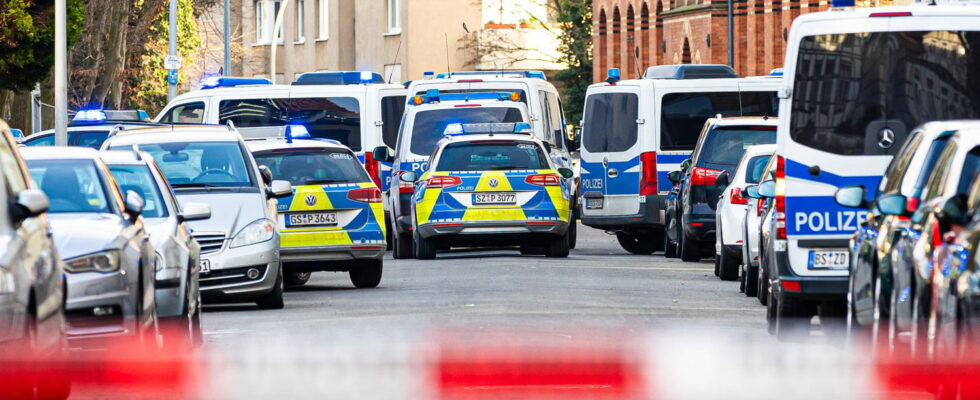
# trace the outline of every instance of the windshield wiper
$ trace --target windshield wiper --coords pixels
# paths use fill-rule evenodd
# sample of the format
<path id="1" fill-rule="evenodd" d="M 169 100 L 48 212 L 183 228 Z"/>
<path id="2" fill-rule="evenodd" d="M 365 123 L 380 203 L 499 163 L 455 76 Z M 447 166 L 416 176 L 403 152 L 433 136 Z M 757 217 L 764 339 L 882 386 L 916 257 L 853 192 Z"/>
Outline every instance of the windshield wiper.
<path id="1" fill-rule="evenodd" d="M 175 189 L 190 188 L 212 188 L 223 187 L 221 186 L 212 184 L 204 183 L 178 183 L 170 185 Z"/>
<path id="2" fill-rule="evenodd" d="M 305 181 L 304 179 L 304 184 L 320 184 L 341 183 L 349 183 L 349 181 L 345 179 L 306 179 Z"/>

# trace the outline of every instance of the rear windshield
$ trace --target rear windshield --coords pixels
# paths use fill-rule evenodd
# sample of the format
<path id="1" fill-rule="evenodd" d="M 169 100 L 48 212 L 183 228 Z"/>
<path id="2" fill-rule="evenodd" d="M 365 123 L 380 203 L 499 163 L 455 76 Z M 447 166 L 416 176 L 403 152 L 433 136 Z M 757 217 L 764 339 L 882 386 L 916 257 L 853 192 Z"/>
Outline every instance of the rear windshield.
<path id="1" fill-rule="evenodd" d="M 764 174 L 766 165 L 771 157 L 771 155 L 764 155 L 762 156 L 756 156 L 749 159 L 746 165 L 746 172 L 745 177 L 746 183 L 753 184 L 760 182 Z"/>
<path id="2" fill-rule="evenodd" d="M 442 150 L 437 168 L 440 171 L 469 171 L 549 169 L 546 158 L 540 146 L 532 142 L 488 142 L 483 143 L 479 142 L 470 142 L 449 144 Z"/>
<path id="3" fill-rule="evenodd" d="M 697 156 L 697 166 L 727 166 L 732 167 L 736 166 L 744 154 L 746 148 L 756 145 L 767 144 L 774 144 L 776 140 L 776 132 L 775 127 L 760 127 L 756 128 L 738 127 L 712 129 L 706 133 L 705 140 Z"/>
<path id="4" fill-rule="evenodd" d="M 130 191 L 137 193 L 144 201 L 144 207 L 141 214 L 144 218 L 162 218 L 168 216 L 167 209 L 160 192 L 155 179 L 150 170 L 146 165 L 109 165 L 109 168 L 114 178 L 118 184 L 123 195 Z"/>
<path id="5" fill-rule="evenodd" d="M 109 199 L 104 190 L 103 184 L 94 162 L 86 159 L 74 159 L 72 160 L 34 160 L 28 161 L 29 170 L 32 178 L 48 198 L 49 206 L 46 212 L 53 213 L 111 213 Z"/>
<path id="6" fill-rule="evenodd" d="M 74 143 L 71 145 L 82 147 L 89 147 L 97 150 L 100 149 L 103 143 L 107 139 L 109 132 L 107 131 L 96 131 L 92 132 L 77 133 L 69 136 L 74 136 Z"/>
<path id="7" fill-rule="evenodd" d="M 693 150 L 708 118 L 719 116 L 725 117 L 742 116 L 776 116 L 778 112 L 778 100 L 774 91 L 764 91 L 760 92 L 719 92 L 697 93 L 671 93 L 663 96 L 661 108 L 661 150 Z"/>
<path id="8" fill-rule="evenodd" d="M 382 139 L 385 145 L 391 148 L 395 148 L 397 143 L 397 137 L 400 126 L 399 127 L 406 105 L 406 96 L 389 96 L 381 98 L 382 132 Z"/>
<path id="9" fill-rule="evenodd" d="M 275 179 L 287 180 L 294 185 L 303 185 L 370 182 L 370 179 L 357 159 L 351 152 L 339 149 L 290 149 L 254 153 L 257 164 L 267 166 Z"/>
<path id="10" fill-rule="evenodd" d="M 508 123 L 525 122 L 519 108 L 513 107 L 486 107 L 455 108 L 423 111 L 418 112 L 415 116 L 410 145 L 411 154 L 422 155 L 428 155 L 432 153 L 437 142 L 445 136 L 444 132 L 447 125 L 455 123 Z"/>
<path id="11" fill-rule="evenodd" d="M 632 93 L 599 93 L 588 96 L 585 110 L 582 141 L 584 148 L 590 152 L 609 152 L 624 151 L 632 147 L 637 142 L 638 96 Z"/>
<path id="12" fill-rule="evenodd" d="M 304 125 L 314 138 L 324 138 L 336 140 L 355 151 L 361 150 L 360 119 L 359 100 L 351 97 L 316 97 L 314 98 L 285 98 L 224 100 L 219 103 L 219 124 L 226 124 L 229 120 L 238 128 L 281 126 L 288 124 Z"/>
<path id="13" fill-rule="evenodd" d="M 910 131 L 925 121 L 976 118 L 980 116 L 980 32 L 954 31 L 920 31 L 916 32 L 886 32 L 822 35 L 806 37 L 801 41 L 794 86 L 790 134 L 795 142 L 827 152 L 844 155 L 883 155 L 896 153 Z"/>

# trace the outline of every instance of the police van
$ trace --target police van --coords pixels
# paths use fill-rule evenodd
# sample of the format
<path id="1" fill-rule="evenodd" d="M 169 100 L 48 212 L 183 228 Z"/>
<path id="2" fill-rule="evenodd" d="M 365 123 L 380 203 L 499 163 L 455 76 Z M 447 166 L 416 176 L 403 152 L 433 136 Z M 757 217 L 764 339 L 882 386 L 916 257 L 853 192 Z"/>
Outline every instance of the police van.
<path id="1" fill-rule="evenodd" d="M 774 116 L 777 112 L 776 92 L 782 79 L 740 78 L 730 67 L 722 65 L 667 65 L 648 68 L 641 79 L 621 80 L 619 69 L 611 68 L 606 82 L 592 85 L 587 89 L 583 123 L 580 170 L 581 176 L 580 189 L 582 200 L 579 205 L 583 224 L 616 233 L 620 243 L 631 244 L 626 249 L 635 253 L 651 253 L 663 246 L 665 198 L 673 186 L 666 174 L 679 168 L 690 157 L 705 123 L 709 117 L 756 116 Z"/>
<path id="2" fill-rule="evenodd" d="M 383 144 L 394 147 L 399 124 L 406 102 L 406 90 L 402 84 L 386 84 L 380 74 L 368 72 L 313 72 L 302 74 L 289 85 L 274 85 L 268 79 L 255 78 L 211 77 L 204 80 L 202 89 L 177 96 L 155 119 L 156 123 L 225 124 L 231 122 L 245 137 L 269 135 L 268 127 L 279 129 L 287 125 L 304 125 L 312 137 L 335 140 L 353 150 L 376 183 L 381 186 L 387 181 L 386 177 L 390 172 L 390 165 L 376 162 L 371 155 L 371 150 Z"/>
<path id="3" fill-rule="evenodd" d="M 392 162 L 392 179 L 397 179 L 384 194 L 384 205 L 390 216 L 389 227 L 394 258 L 412 258 L 414 250 L 411 215 L 411 198 L 414 191 L 414 184 L 400 179 L 400 175 L 406 172 L 412 172 L 419 176 L 429 169 L 428 161 L 438 142 L 444 138 L 447 126 L 455 124 L 484 123 L 516 123 L 529 121 L 528 108 L 520 99 L 519 92 L 476 92 L 443 94 L 440 90 L 432 89 L 423 95 L 412 96 L 410 105 L 405 111 L 394 152 L 390 152 L 387 146 L 379 146 L 374 153 L 374 159 Z"/>
<path id="4" fill-rule="evenodd" d="M 914 128 L 930 120 L 980 119 L 980 32 L 980 7 L 968 5 L 920 5 L 874 8 L 851 8 L 853 0 L 848 5 L 836 0 L 831 11 L 802 15 L 794 21 L 787 45 L 783 86 L 779 89 L 780 111 L 777 137 L 777 166 L 775 183 L 774 258 L 770 278 L 777 333 L 807 326 L 813 313 L 843 315 L 848 283 L 848 238 L 861 226 L 866 214 L 837 204 L 833 194 L 841 186 L 864 185 L 869 201 L 891 159 Z"/>

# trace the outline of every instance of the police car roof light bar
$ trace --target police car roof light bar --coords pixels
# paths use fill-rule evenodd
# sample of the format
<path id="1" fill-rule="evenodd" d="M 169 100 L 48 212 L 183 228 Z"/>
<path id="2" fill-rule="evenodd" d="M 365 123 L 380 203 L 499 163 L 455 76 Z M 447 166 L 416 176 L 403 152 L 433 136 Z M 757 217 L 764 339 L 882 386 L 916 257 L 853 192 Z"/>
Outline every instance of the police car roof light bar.
<path id="1" fill-rule="evenodd" d="M 296 124 L 292 124 L 284 127 L 285 130 L 284 135 L 287 143 L 291 144 L 293 141 L 293 139 L 305 139 L 312 138 L 308 130 L 305 126 Z"/>
<path id="2" fill-rule="evenodd" d="M 542 71 L 532 70 L 514 70 L 510 71 L 474 71 L 452 72 L 439 73 L 436 77 L 438 79 L 449 79 L 455 77 L 475 77 L 498 78 L 532 78 L 536 79 L 547 80 L 546 74 Z"/>
<path id="3" fill-rule="evenodd" d="M 387 83 L 379 73 L 368 71 L 322 71 L 320 72 L 309 72 L 301 74 L 290 84 L 295 86 L 310 85 L 347 85 L 370 84 L 380 84 Z"/>
<path id="4" fill-rule="evenodd" d="M 452 123 L 445 126 L 444 133 L 445 136 L 453 136 L 477 134 L 486 134 L 491 136 L 496 133 L 499 134 L 509 133 L 530 135 L 532 133 L 531 124 L 526 122 L 520 122 L 516 123 Z"/>
<path id="5" fill-rule="evenodd" d="M 854 7 L 856 2 L 855 0 L 831 0 L 831 8 L 845 8 Z"/>
<path id="6" fill-rule="evenodd" d="M 75 115 L 72 120 L 72 122 L 102 123 L 108 120 L 106 113 L 102 110 L 94 109 L 92 110 L 79 110 Z"/>
<path id="7" fill-rule="evenodd" d="M 621 72 L 619 68 L 609 68 L 608 71 L 607 77 L 605 81 L 610 84 L 614 84 L 619 81 L 620 81 L 621 77 Z"/>
<path id="8" fill-rule="evenodd" d="M 774 77 L 781 77 L 785 74 L 783 68 L 775 68 L 770 71 L 768 75 Z"/>
<path id="9" fill-rule="evenodd" d="M 220 76 L 213 76 L 204 79 L 201 81 L 202 89 L 212 89 L 226 87 L 232 87 L 250 85 L 272 85 L 273 83 L 269 79 L 263 78 L 226 77 Z"/>

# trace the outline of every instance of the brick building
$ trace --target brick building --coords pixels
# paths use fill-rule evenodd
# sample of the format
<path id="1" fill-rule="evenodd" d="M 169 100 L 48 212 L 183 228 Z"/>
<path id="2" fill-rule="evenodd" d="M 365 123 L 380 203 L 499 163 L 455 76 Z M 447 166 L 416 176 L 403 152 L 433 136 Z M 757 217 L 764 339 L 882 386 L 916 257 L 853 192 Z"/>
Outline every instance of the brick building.
<path id="1" fill-rule="evenodd" d="M 594 77 L 597 82 L 604 79 L 608 68 L 620 67 L 624 79 L 638 77 L 646 67 L 653 65 L 687 63 L 728 64 L 728 25 L 727 0 L 593 0 L 594 36 Z M 802 14 L 829 9 L 829 0 L 733 0 L 734 30 L 734 67 L 741 76 L 763 75 L 773 68 L 782 67 L 788 31 L 794 18 Z"/>

